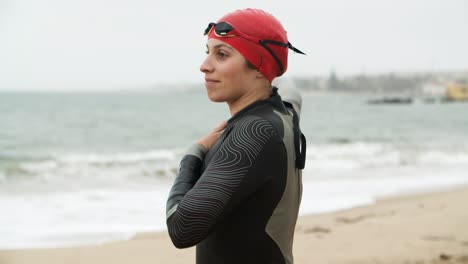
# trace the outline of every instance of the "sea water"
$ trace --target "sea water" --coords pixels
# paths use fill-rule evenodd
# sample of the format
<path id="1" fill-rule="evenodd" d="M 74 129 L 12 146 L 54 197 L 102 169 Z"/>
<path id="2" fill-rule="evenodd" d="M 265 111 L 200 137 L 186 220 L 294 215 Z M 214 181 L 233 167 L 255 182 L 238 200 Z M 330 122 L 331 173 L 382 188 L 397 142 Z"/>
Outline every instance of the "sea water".
<path id="1" fill-rule="evenodd" d="M 211 103 L 201 91 L 163 91 L 61 92 L 0 92 L 0 249 L 13 248 L 46 247 L 92 244 L 127 238 L 138 232 L 165 230 L 165 202 L 181 157 L 185 149 L 223 120 L 230 118 L 226 104 Z M 300 214 L 327 212 L 372 203 L 380 196 L 452 188 L 468 184 L 468 103 L 423 103 L 382 105 L 366 104 L 370 96 L 345 94 L 303 94 L 301 126 L 307 138 L 307 162 L 303 174 L 304 191 Z"/>

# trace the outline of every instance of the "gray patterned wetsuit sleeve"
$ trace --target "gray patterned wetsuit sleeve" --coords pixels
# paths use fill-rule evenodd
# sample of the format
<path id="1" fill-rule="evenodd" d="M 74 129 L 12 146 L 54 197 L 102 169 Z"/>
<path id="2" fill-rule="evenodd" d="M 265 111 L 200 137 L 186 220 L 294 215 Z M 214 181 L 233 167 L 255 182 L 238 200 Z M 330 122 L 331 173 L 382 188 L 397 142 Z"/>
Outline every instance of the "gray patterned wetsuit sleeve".
<path id="1" fill-rule="evenodd" d="M 187 154 L 182 160 L 179 171 L 167 203 L 167 225 L 169 234 L 175 246 L 181 248 L 193 246 L 205 239 L 219 222 L 235 209 L 238 204 L 252 193 L 261 185 L 263 181 L 257 181 L 259 186 L 242 185 L 242 183 L 249 174 L 259 155 L 267 144 L 275 144 L 272 139 L 277 134 L 270 123 L 257 117 L 250 116 L 239 121 L 223 142 L 203 172 L 201 172 L 202 158 Z"/>
<path id="2" fill-rule="evenodd" d="M 180 201 L 190 189 L 192 189 L 198 179 L 199 179 L 201 172 L 202 161 L 207 151 L 204 147 L 198 144 L 195 144 L 188 150 L 180 163 L 178 174 L 172 187 L 169 196 L 166 206 L 166 218 L 168 218 L 177 210 L 178 204 Z"/>

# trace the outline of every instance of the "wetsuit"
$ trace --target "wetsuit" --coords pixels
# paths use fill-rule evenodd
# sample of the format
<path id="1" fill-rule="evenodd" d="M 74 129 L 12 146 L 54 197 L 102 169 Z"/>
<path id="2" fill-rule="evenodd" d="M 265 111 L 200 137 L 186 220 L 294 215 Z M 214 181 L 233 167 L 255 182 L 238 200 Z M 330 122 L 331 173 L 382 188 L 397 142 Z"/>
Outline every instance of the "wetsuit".
<path id="1" fill-rule="evenodd" d="M 228 120 L 228 125 L 218 140 L 209 151 L 198 145 L 193 146 L 183 158 L 176 178 L 167 202 L 167 225 L 169 234 L 175 246 L 181 248 L 197 245 L 196 252 L 196 263 L 210 264 L 231 263 L 241 264 L 254 263 L 293 263 L 292 250 L 293 237 L 302 193 L 301 170 L 304 166 L 305 150 L 305 138 L 301 141 L 297 112 L 300 107 L 300 100 L 295 103 L 284 103 L 274 87 L 273 93 L 270 98 L 255 103 L 245 108 Z"/>

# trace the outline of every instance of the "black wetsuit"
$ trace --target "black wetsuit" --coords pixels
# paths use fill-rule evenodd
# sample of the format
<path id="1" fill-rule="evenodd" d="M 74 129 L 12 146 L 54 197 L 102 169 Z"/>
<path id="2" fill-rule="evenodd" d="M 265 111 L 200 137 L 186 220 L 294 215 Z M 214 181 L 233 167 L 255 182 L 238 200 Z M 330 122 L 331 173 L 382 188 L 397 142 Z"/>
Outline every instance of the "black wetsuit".
<path id="1" fill-rule="evenodd" d="M 228 126 L 213 147 L 208 151 L 199 145 L 192 147 L 181 161 L 180 168 L 167 202 L 167 225 L 169 234 L 175 246 L 181 248 L 197 245 L 196 252 L 196 263 L 210 264 L 231 263 L 241 264 L 254 263 L 293 263 L 292 250 L 293 237 L 302 193 L 301 170 L 304 166 L 305 146 L 305 139 L 301 142 L 301 134 L 298 125 L 298 117 L 291 104 L 284 104 L 275 87 L 273 93 L 269 99 L 257 102 L 240 111 L 228 121 Z"/>

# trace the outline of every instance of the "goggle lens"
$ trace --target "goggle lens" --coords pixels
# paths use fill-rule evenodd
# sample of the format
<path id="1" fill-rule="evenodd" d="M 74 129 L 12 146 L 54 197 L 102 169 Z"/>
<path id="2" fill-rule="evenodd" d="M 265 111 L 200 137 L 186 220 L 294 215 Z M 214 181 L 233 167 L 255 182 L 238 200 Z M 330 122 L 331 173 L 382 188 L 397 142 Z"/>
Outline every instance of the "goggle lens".
<path id="1" fill-rule="evenodd" d="M 234 29 L 230 24 L 225 22 L 215 23 L 211 22 L 213 23 L 209 23 L 208 27 L 205 29 L 204 34 L 205 35 L 209 34 L 210 30 L 214 27 L 214 28 L 216 35 L 221 36 L 227 36 L 228 33 Z"/>

